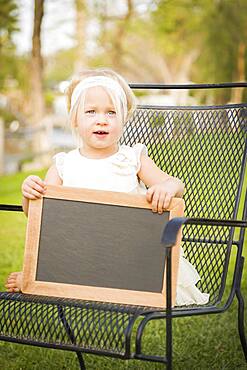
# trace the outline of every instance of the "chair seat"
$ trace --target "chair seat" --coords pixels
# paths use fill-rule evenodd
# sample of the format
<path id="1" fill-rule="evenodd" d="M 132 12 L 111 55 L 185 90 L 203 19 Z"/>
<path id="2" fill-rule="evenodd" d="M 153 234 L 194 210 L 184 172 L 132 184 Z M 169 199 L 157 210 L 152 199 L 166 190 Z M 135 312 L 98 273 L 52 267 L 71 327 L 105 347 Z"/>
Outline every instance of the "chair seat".
<path id="1" fill-rule="evenodd" d="M 84 350 L 87 352 L 97 352 L 111 354 L 118 357 L 126 357 L 127 339 L 129 333 L 136 319 L 140 316 L 150 312 L 150 307 L 130 306 L 98 302 L 86 301 L 30 295 L 19 293 L 14 293 L 0 292 L 0 338 L 8 341 L 10 337 L 15 342 L 35 344 L 56 348 L 61 348 L 73 350 Z"/>
<path id="2" fill-rule="evenodd" d="M 106 354 L 116 357 L 130 358 L 130 334 L 134 324 L 138 318 L 143 318 L 149 315 L 157 314 L 157 317 L 165 317 L 165 310 L 155 308 L 88 301 L 58 298 L 17 293 L 0 292 L 0 338 L 3 340 L 10 340 L 16 342 L 55 348 L 74 350 L 82 350 L 86 352 Z M 173 308 L 173 316 L 184 316 L 193 309 L 198 312 L 198 306 L 187 306 L 182 309 L 178 307 Z M 207 308 L 207 305 L 201 307 Z"/>

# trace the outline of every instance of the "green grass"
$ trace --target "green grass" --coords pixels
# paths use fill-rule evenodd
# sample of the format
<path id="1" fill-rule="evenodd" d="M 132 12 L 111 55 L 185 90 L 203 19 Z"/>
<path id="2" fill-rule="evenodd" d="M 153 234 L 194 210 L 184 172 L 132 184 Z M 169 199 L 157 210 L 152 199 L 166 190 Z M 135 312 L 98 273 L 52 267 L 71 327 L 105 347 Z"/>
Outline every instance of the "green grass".
<path id="1" fill-rule="evenodd" d="M 174 339 L 174 369 L 188 369 L 243 370 L 247 368 L 242 351 L 237 330 L 237 306 L 235 298 L 233 305 L 225 314 L 174 319 L 173 329 Z M 78 369 L 76 355 L 71 352 L 47 349 L 16 344 L 0 342 L 0 369 L 9 370 L 62 369 Z M 20 270 L 22 266 L 26 221 L 25 216 L 21 213 L 0 212 L 0 289 L 3 290 L 6 277 L 12 271 Z M 116 369 L 163 369 L 164 365 L 152 363 L 135 361 L 126 361 L 90 355 L 85 355 L 85 361 L 89 369 L 101 370 Z M 19 173 L 19 174 L 0 178 L 0 203 L 20 204 L 21 200 L 20 186 L 27 173 Z M 154 322 L 148 326 L 145 336 L 144 348 L 151 353 L 163 353 L 164 344 L 165 326 L 160 322 Z M 245 267 L 243 286 L 243 296 L 247 299 L 247 272 Z M 247 329 L 247 312 L 245 307 L 245 326 Z M 42 177 L 45 171 L 35 173 Z M 244 254 L 247 258 L 246 242 Z M 229 266 L 231 272 L 233 267 Z"/>

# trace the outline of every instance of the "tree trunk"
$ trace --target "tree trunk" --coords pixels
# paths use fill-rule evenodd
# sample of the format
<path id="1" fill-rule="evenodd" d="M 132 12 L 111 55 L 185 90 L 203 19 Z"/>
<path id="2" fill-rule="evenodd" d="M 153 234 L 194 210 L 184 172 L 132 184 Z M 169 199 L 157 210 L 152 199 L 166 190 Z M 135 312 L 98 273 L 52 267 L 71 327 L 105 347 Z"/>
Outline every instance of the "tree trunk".
<path id="1" fill-rule="evenodd" d="M 124 39 L 125 35 L 128 31 L 128 25 L 132 17 L 133 13 L 133 0 L 127 0 L 127 12 L 123 19 L 120 22 L 116 31 L 116 32 L 113 44 L 113 50 L 112 61 L 114 66 L 117 70 L 121 70 L 122 64 L 122 60 L 124 53 Z"/>
<path id="2" fill-rule="evenodd" d="M 85 34 L 86 12 L 86 5 L 85 0 L 75 0 L 76 14 L 76 39 L 77 43 L 76 52 L 76 60 L 74 65 L 74 69 L 75 73 L 77 73 L 81 71 L 87 65 L 85 53 Z"/>
<path id="3" fill-rule="evenodd" d="M 244 42 L 242 40 L 239 45 L 238 49 L 237 72 L 237 81 L 241 82 L 245 81 L 245 52 L 246 46 Z M 231 102 L 234 103 L 241 103 L 243 99 L 244 88 L 236 88 L 232 89 L 232 95 Z"/>
<path id="4" fill-rule="evenodd" d="M 45 111 L 45 107 L 43 93 L 43 61 L 41 53 L 41 26 L 44 13 L 44 0 L 35 0 L 34 21 L 32 41 L 31 71 L 31 99 L 32 119 L 35 124 L 39 122 L 43 118 Z"/>
<path id="5" fill-rule="evenodd" d="M 31 96 L 30 101 L 32 114 L 31 117 L 34 130 L 32 144 L 32 150 L 34 159 L 33 166 L 38 168 L 46 166 L 50 164 L 50 157 L 48 151 L 51 149 L 47 147 L 47 137 L 43 122 L 42 121 L 45 115 L 45 106 L 43 90 L 43 60 L 41 50 L 41 29 L 44 12 L 44 0 L 35 0 L 34 17 L 32 44 L 31 67 Z"/>

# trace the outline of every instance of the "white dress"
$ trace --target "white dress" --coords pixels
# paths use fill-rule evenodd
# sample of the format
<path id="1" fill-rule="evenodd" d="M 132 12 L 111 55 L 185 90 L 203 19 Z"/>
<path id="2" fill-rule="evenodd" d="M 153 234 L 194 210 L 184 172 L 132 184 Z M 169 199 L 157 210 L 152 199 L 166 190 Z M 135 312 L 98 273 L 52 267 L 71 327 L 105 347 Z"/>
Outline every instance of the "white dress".
<path id="1" fill-rule="evenodd" d="M 137 174 L 140 169 L 140 158 L 142 153 L 147 154 L 147 148 L 142 144 L 137 144 L 132 147 L 123 145 L 119 147 L 118 152 L 113 155 L 103 159 L 93 159 L 87 158 L 81 155 L 78 148 L 67 153 L 62 152 L 54 155 L 55 164 L 64 186 L 86 188 L 101 190 L 115 191 L 140 194 L 146 194 L 146 186 L 138 180 Z M 181 247 L 178 276 L 177 288 L 176 305 L 205 304 L 209 301 L 209 295 L 200 291 L 195 285 L 200 279 L 200 277 L 196 270 L 183 256 L 183 251 Z"/>

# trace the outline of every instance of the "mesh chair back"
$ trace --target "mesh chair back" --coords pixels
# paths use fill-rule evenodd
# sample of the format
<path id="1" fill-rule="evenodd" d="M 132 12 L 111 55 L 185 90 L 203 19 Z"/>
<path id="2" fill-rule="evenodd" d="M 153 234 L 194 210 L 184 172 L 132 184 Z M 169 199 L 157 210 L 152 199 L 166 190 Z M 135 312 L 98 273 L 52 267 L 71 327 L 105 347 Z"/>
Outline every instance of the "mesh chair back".
<path id="1" fill-rule="evenodd" d="M 186 191 L 184 196 L 186 207 L 186 215 L 190 217 L 197 217 L 221 219 L 234 219 L 238 210 L 241 187 L 240 182 L 244 175 L 246 159 L 247 125 L 247 104 L 237 104 L 233 105 L 212 107 L 166 107 L 140 106 L 132 118 L 127 124 L 121 142 L 131 146 L 138 142 L 144 143 L 148 149 L 149 155 L 161 169 L 169 174 L 180 178 L 185 183 Z M 203 291 L 210 293 L 210 303 L 214 302 L 219 299 L 223 292 L 226 272 L 230 254 L 232 230 L 226 227 L 206 227 L 193 225 L 185 227 L 183 232 L 184 238 L 183 248 L 187 259 L 195 266 L 201 277 L 198 287 Z M 197 242 L 191 242 L 192 237 Z"/>

